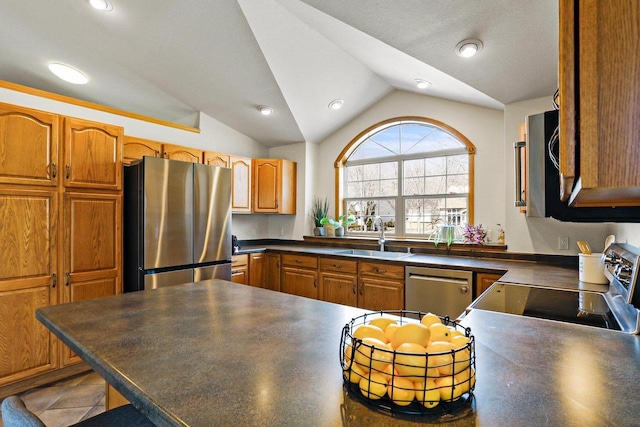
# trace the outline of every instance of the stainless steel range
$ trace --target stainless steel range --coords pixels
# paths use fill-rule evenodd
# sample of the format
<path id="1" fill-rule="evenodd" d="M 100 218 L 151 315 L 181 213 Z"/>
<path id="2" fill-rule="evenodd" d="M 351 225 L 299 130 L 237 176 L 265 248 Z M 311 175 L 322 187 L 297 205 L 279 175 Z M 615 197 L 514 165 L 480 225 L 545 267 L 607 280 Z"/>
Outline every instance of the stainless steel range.
<path id="1" fill-rule="evenodd" d="M 495 283 L 479 298 L 468 307 L 467 311 L 479 309 L 592 326 L 621 331 L 632 334 L 640 334 L 640 288 L 638 281 L 640 266 L 640 249 L 627 244 L 615 243 L 607 248 L 602 258 L 605 267 L 605 274 L 610 281 L 608 291 L 604 293 L 575 289 L 543 287 L 510 283 Z"/>

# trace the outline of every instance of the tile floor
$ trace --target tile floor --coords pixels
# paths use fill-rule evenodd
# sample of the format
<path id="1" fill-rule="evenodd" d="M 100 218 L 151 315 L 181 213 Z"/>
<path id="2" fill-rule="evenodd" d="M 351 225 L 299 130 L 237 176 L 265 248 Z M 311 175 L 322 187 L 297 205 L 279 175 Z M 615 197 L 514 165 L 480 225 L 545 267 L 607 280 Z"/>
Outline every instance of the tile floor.
<path id="1" fill-rule="evenodd" d="M 94 372 L 89 372 L 27 391 L 19 395 L 25 403 L 26 407 L 38 416 L 47 427 L 67 427 L 84 419 L 105 412 L 105 381 Z M 0 419 L 0 427 L 4 426 Z"/>

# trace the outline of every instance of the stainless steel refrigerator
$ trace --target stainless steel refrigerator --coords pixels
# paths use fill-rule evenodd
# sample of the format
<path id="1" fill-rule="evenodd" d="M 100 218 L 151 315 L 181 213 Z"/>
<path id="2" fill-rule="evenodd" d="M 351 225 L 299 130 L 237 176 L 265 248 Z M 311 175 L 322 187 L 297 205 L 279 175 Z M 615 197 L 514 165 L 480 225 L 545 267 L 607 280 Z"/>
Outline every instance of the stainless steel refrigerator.
<path id="1" fill-rule="evenodd" d="M 124 168 L 124 223 L 123 282 L 125 292 L 137 291 L 214 278 L 230 280 L 232 248 L 231 235 L 231 183 L 232 177 L 230 169 L 159 158 L 145 157 L 140 161 Z"/>

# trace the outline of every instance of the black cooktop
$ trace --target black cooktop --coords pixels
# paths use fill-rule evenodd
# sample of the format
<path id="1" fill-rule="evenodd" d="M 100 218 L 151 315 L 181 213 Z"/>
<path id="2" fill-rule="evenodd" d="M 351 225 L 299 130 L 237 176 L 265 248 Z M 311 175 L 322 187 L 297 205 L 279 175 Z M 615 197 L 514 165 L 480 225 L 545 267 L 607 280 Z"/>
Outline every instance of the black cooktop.
<path id="1" fill-rule="evenodd" d="M 585 325 L 615 330 L 622 330 L 609 308 L 602 294 L 591 292 L 553 289 L 511 284 L 496 284 L 472 304 L 471 308 L 474 308 L 544 319 Z"/>

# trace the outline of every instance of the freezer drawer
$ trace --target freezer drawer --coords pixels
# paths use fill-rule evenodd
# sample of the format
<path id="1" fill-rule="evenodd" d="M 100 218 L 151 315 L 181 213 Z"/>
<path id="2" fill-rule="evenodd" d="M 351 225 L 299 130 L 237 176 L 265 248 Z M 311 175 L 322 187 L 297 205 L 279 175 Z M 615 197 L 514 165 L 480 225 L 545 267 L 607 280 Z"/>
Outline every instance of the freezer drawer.
<path id="1" fill-rule="evenodd" d="M 472 272 L 466 271 L 416 267 L 406 267 L 405 282 L 405 306 L 407 310 L 430 312 L 442 316 L 448 316 L 453 319 L 458 318 L 472 302 Z"/>
<path id="2" fill-rule="evenodd" d="M 189 269 L 176 270 L 151 274 L 146 274 L 144 277 L 144 289 L 147 290 L 186 283 L 194 282 L 194 269 L 188 268 Z"/>
<path id="3" fill-rule="evenodd" d="M 211 279 L 221 279 L 231 281 L 231 262 L 219 264 L 203 267 L 199 267 L 194 269 L 194 282 Z"/>

